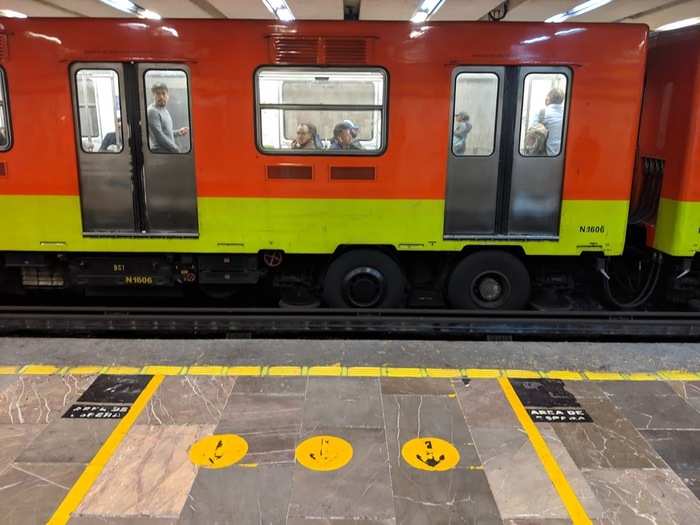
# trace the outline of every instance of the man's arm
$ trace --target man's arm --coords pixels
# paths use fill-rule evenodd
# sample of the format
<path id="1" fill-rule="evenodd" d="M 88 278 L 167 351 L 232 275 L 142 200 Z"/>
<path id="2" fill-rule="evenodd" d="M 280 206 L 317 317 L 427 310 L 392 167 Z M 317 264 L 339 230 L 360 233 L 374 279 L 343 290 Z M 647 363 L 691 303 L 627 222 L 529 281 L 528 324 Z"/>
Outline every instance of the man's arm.
<path id="1" fill-rule="evenodd" d="M 164 131 L 162 125 L 160 115 L 157 110 L 153 108 L 149 108 L 147 118 L 148 116 L 148 124 L 149 132 L 155 144 L 157 144 L 159 148 L 174 153 L 179 153 L 179 148 Z"/>

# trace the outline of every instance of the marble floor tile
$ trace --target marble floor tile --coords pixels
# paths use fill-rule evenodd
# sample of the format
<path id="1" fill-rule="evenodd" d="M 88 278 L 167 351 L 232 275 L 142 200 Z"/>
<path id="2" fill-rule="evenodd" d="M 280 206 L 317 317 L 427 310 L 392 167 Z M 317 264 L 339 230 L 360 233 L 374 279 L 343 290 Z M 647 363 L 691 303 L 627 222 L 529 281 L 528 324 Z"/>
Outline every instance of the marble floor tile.
<path id="1" fill-rule="evenodd" d="M 686 403 L 697 411 L 700 412 L 700 398 L 688 397 L 690 398 L 686 399 Z"/>
<path id="2" fill-rule="evenodd" d="M 61 417 L 65 412 L 94 380 L 94 376 L 23 376 L 0 392 L 0 424 L 47 424 Z"/>
<path id="3" fill-rule="evenodd" d="M 700 429 L 700 413 L 679 396 L 665 383 L 656 382 L 657 385 L 665 386 L 672 393 L 668 395 L 646 395 L 639 393 L 634 389 L 628 392 L 618 393 L 609 396 L 610 400 L 620 411 L 637 429 Z"/>
<path id="4" fill-rule="evenodd" d="M 304 395 L 306 389 L 307 377 L 257 377 L 243 376 L 237 378 L 232 393 L 235 394 L 257 394 L 280 395 Z"/>
<path id="5" fill-rule="evenodd" d="M 556 433 L 554 428 L 563 424 L 546 424 L 537 424 L 538 429 L 547 444 L 549 449 L 578 499 L 591 519 L 597 519 L 602 517 L 603 509 L 595 496 L 583 474 L 574 461 L 564 445 Z"/>
<path id="6" fill-rule="evenodd" d="M 79 398 L 77 402 L 86 403 L 101 403 L 130 404 L 135 401 L 152 378 L 150 375 L 100 375 L 94 381 Z"/>
<path id="7" fill-rule="evenodd" d="M 597 384 L 597 382 L 589 381 L 564 381 L 564 388 L 578 399 L 592 398 L 601 399 L 606 398 L 606 394 Z"/>
<path id="8" fill-rule="evenodd" d="M 18 381 L 20 376 L 14 375 L 0 375 L 0 393 L 1 393 L 12 385 Z"/>
<path id="9" fill-rule="evenodd" d="M 595 384 L 611 398 L 622 397 L 639 397 L 660 396 L 677 395 L 672 387 L 667 382 L 661 381 L 597 381 Z"/>
<path id="10" fill-rule="evenodd" d="M 151 425 L 164 424 L 178 425 L 191 424 L 218 424 L 229 396 L 234 385 L 235 378 L 229 377 L 201 376 L 170 376 L 165 379 L 149 402 L 146 408 L 139 417 L 136 424 L 147 424 Z"/>
<path id="11" fill-rule="evenodd" d="M 70 525 L 176 525 L 179 520 L 172 518 L 135 517 L 122 518 L 94 516 L 73 516 L 68 523 Z"/>
<path id="12" fill-rule="evenodd" d="M 198 469 L 191 463 L 187 454 L 189 447 L 200 438 L 213 432 L 213 425 L 193 425 L 189 426 L 161 425 L 155 426 L 139 425 L 132 428 L 98 478 L 78 509 L 77 514 L 117 517 L 148 516 L 174 518 L 179 516 Z"/>
<path id="13" fill-rule="evenodd" d="M 504 520 L 502 525 L 571 525 L 572 521 L 569 519 L 515 519 L 511 520 Z M 596 524 L 596 520 L 593 520 L 593 523 Z"/>
<path id="14" fill-rule="evenodd" d="M 455 393 L 450 379 L 424 378 L 395 378 L 381 377 L 381 390 L 383 395 L 446 395 Z"/>
<path id="15" fill-rule="evenodd" d="M 666 466 L 662 460 L 643 438 L 637 429 L 606 399 L 597 399 L 581 398 L 580 404 L 592 418 L 593 423 L 559 424 L 551 425 L 579 468 L 593 469 L 598 468 L 653 468 Z"/>
<path id="16" fill-rule="evenodd" d="M 700 502 L 671 469 L 597 469 L 583 472 L 604 510 L 602 521 L 607 524 L 614 525 L 647 524 L 686 525 L 697 522 L 700 515 Z"/>
<path id="17" fill-rule="evenodd" d="M 0 475 L 15 461 L 17 456 L 25 449 L 30 446 L 32 442 L 40 432 L 46 428 L 46 425 L 0 425 Z"/>
<path id="18" fill-rule="evenodd" d="M 339 428 L 319 428 L 316 433 L 340 436 L 353 445 L 353 458 L 347 465 L 337 471 L 323 472 L 312 471 L 298 464 L 294 468 L 289 516 L 303 518 L 331 518 L 385 520 L 395 517 L 393 498 L 385 434 L 383 429 Z"/>
<path id="19" fill-rule="evenodd" d="M 261 466 L 254 468 L 245 468 L 235 467 L 214 470 L 200 469 L 181 514 L 179 523 L 183 525 L 206 524 L 257 525 L 261 523 L 268 525 L 284 525 L 287 516 L 294 466 L 293 462 L 285 464 Z"/>
<path id="20" fill-rule="evenodd" d="M 498 382 L 491 379 L 478 379 L 461 386 L 455 382 L 456 393 L 463 413 L 469 428 L 508 428 L 519 429 L 520 425 Z"/>
<path id="21" fill-rule="evenodd" d="M 698 499 L 700 499 L 700 469 L 680 469 L 676 471 L 676 472 L 685 485 L 693 492 Z"/>
<path id="22" fill-rule="evenodd" d="M 700 431 L 692 430 L 642 430 L 641 433 L 647 441 L 659 454 L 673 470 L 686 470 L 693 469 L 700 470 Z"/>
<path id="23" fill-rule="evenodd" d="M 26 463 L 89 463 L 117 425 L 119 420 L 101 420 L 60 419 L 46 426 L 43 430 L 19 456 L 16 461 Z"/>
<path id="24" fill-rule="evenodd" d="M 19 464 L 15 463 L 0 476 L 0 514 L 3 523 L 15 525 L 34 525 L 47 522 L 72 486 L 84 470 L 84 465 L 74 464 Z"/>
<path id="25" fill-rule="evenodd" d="M 526 433 L 522 430 L 507 428 L 472 428 L 471 431 L 497 506 L 503 519 L 544 518 L 568 519 L 568 513 L 562 503 L 532 446 Z"/>
<path id="26" fill-rule="evenodd" d="M 299 518 L 291 517 L 287 520 L 286 525 L 397 525 L 396 519 L 374 520 L 369 520 L 361 519 L 357 520 L 353 519 L 342 519 L 320 518 Z"/>
<path id="27" fill-rule="evenodd" d="M 301 428 L 304 400 L 302 396 L 290 396 L 251 394 L 231 395 L 215 433 L 220 434 L 231 433 L 241 435 L 248 443 L 248 453 L 242 462 L 268 463 L 289 462 L 294 460 L 294 451 Z"/>
<path id="28" fill-rule="evenodd" d="M 305 401 L 302 428 L 302 432 L 308 432 L 319 426 L 334 427 L 383 428 L 383 423 L 380 386 L 379 378 L 321 378 L 311 377 L 308 382 Z"/>

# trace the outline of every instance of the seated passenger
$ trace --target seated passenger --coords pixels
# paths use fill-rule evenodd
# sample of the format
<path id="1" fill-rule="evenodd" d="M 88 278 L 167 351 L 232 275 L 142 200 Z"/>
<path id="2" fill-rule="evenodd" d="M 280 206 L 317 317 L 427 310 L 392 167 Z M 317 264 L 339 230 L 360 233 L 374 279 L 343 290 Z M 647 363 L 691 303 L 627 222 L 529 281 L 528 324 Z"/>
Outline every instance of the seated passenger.
<path id="1" fill-rule="evenodd" d="M 468 114 L 464 112 L 460 112 L 455 115 L 455 120 L 453 130 L 453 152 L 457 155 L 464 155 L 466 150 L 466 140 L 468 135 L 472 128 L 470 121 L 469 123 L 470 118 Z"/>
<path id="2" fill-rule="evenodd" d="M 357 145 L 359 150 L 363 148 L 359 142 L 358 136 L 359 132 L 359 126 L 355 125 L 353 121 L 347 119 L 343 121 L 343 122 L 351 126 L 351 130 L 350 131 L 353 138 L 353 143 Z"/>
<path id="3" fill-rule="evenodd" d="M 117 135 L 116 131 L 106 133 L 103 139 L 99 149 L 100 152 L 117 152 L 120 150 L 120 146 Z M 116 127 L 119 131 L 121 128 L 121 119 L 117 118 Z"/>
<path id="4" fill-rule="evenodd" d="M 323 145 L 317 131 L 317 127 L 312 124 L 306 123 L 302 123 L 298 125 L 296 132 L 296 139 L 292 141 L 291 146 L 292 149 L 322 149 Z"/>
<path id="5" fill-rule="evenodd" d="M 561 148 L 562 130 L 564 107 L 564 100 L 565 96 L 563 91 L 557 88 L 553 88 L 548 93 L 545 100 L 545 108 L 541 110 L 537 116 L 537 121 L 547 129 L 546 148 L 546 156 L 555 156 L 559 154 Z"/>
<path id="6" fill-rule="evenodd" d="M 346 122 L 341 122 L 334 127 L 333 134 L 333 138 L 328 149 L 335 150 L 359 150 L 363 149 L 359 141 L 354 141 L 352 134 L 352 125 Z"/>

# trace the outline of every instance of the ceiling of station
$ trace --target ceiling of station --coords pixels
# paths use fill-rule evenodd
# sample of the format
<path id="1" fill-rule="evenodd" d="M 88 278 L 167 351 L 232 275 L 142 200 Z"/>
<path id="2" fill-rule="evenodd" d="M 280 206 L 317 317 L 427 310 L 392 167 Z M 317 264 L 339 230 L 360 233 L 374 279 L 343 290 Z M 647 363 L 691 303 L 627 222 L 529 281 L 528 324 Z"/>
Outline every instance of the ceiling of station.
<path id="1" fill-rule="evenodd" d="M 578 22 L 631 22 L 646 23 L 653 29 L 667 23 L 693 17 L 700 17 L 700 0 L 613 0 L 603 6 L 571 19 Z M 409 20 L 424 0 L 286 0 L 296 19 L 315 19 L 338 20 L 343 19 L 345 13 L 359 14 L 359 20 Z M 274 17 L 261 0 L 133 0 L 137 6 L 159 14 L 164 18 L 223 18 L 270 19 Z M 123 17 L 134 16 L 109 6 L 107 0 L 0 0 L 0 9 L 9 9 L 33 17 L 41 16 L 54 17 Z M 504 19 L 508 21 L 542 21 L 556 14 L 567 11 L 586 0 L 507 0 L 508 10 Z M 429 19 L 436 21 L 453 20 L 473 20 L 486 19 L 491 10 L 502 6 L 505 0 L 445 0 L 443 4 Z M 112 0 L 117 3 L 123 0 Z"/>

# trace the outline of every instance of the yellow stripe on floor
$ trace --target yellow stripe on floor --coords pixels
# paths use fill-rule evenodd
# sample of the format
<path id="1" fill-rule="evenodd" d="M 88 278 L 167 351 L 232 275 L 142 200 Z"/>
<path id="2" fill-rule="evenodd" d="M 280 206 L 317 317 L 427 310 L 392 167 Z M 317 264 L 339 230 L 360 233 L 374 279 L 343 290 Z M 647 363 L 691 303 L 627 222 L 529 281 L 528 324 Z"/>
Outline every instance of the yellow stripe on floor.
<path id="1" fill-rule="evenodd" d="M 542 436 L 515 392 L 508 378 L 502 377 L 498 379 L 505 396 L 509 402 L 521 425 L 527 434 L 532 445 L 555 489 L 559 495 L 574 525 L 593 524 L 580 502 Z"/>
<path id="2" fill-rule="evenodd" d="M 48 525 L 66 524 L 85 497 L 112 456 L 164 379 L 165 375 L 157 375 L 152 378 L 107 439 L 69 491 L 49 521 Z"/>

